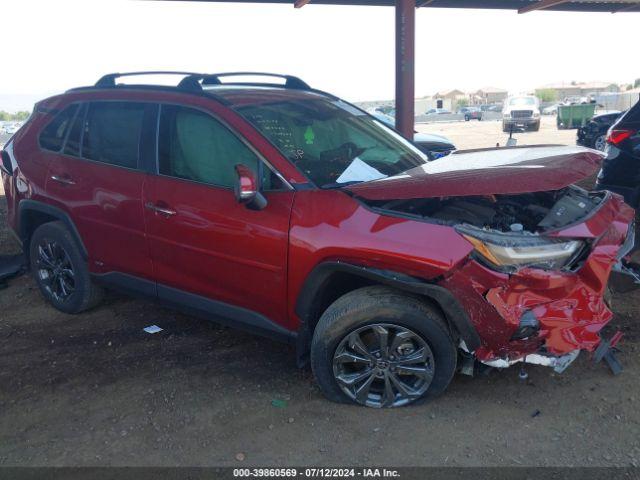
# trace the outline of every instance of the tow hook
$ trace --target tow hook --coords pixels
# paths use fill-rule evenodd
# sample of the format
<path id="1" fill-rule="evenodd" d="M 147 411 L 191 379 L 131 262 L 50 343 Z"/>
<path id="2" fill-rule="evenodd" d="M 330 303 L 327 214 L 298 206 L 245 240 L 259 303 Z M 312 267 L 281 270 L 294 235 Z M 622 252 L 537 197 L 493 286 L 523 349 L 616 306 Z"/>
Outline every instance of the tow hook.
<path id="1" fill-rule="evenodd" d="M 616 346 L 623 336 L 623 332 L 617 331 L 610 339 L 606 340 L 603 338 L 594 353 L 593 358 L 593 364 L 598 363 L 604 359 L 614 375 L 617 375 L 622 372 L 623 368 L 615 355 Z"/>

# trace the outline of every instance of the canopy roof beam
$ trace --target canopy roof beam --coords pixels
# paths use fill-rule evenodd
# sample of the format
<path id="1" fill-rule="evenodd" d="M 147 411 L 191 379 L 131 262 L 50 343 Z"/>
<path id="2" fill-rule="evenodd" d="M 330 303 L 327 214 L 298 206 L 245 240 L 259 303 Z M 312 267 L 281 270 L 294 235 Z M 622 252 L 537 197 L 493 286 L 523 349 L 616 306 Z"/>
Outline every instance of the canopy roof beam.
<path id="1" fill-rule="evenodd" d="M 539 0 L 539 1 L 530 5 L 518 9 L 518 13 L 521 14 L 533 11 L 544 9 L 565 3 L 568 3 L 568 0 Z"/>
<path id="2" fill-rule="evenodd" d="M 414 132 L 415 110 L 414 102 L 415 82 L 415 23 L 416 5 L 415 0 L 396 0 L 395 9 L 396 25 L 395 29 L 396 41 L 396 110 L 395 114 L 396 124 L 396 130 L 407 139 L 413 139 Z"/>

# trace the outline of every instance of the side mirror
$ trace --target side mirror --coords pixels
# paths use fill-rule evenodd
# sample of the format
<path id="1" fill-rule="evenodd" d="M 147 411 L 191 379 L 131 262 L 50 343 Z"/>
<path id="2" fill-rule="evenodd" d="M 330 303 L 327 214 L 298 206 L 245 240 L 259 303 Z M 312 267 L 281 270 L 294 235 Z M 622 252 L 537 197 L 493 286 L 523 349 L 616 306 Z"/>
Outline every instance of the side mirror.
<path id="1" fill-rule="evenodd" d="M 7 175 L 12 176 L 13 174 L 13 168 L 10 156 L 9 155 L 4 149 L 0 153 L 2 162 L 0 166 L 0 167 Z"/>
<path id="2" fill-rule="evenodd" d="M 237 176 L 237 181 L 234 190 L 237 201 L 243 204 L 248 208 L 254 210 L 263 210 L 267 205 L 267 201 L 260 191 L 260 185 L 255 173 L 249 168 L 242 164 L 237 164 L 235 168 Z"/>

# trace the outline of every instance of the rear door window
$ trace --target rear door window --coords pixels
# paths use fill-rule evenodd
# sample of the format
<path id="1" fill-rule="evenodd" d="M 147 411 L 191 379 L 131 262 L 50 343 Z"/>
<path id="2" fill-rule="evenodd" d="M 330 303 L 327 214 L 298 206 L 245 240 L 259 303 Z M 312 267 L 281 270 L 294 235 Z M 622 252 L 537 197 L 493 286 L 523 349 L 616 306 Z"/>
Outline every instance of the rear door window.
<path id="1" fill-rule="evenodd" d="M 82 135 L 82 157 L 92 160 L 113 165 L 130 168 L 137 168 L 139 159 L 139 148 L 144 114 L 146 104 L 130 102 L 108 101 L 110 102 L 93 102 L 89 104 L 84 123 Z"/>
<path id="2" fill-rule="evenodd" d="M 39 138 L 39 144 L 43 149 L 55 152 L 59 152 L 62 147 L 67 132 L 78 108 L 78 104 L 71 104 L 64 109 L 41 131 Z"/>

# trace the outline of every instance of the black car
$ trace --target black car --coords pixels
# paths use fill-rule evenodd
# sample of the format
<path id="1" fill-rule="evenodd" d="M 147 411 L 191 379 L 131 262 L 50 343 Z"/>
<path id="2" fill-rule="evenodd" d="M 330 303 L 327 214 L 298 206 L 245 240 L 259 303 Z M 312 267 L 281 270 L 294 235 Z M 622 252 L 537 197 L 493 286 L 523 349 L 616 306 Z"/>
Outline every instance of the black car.
<path id="1" fill-rule="evenodd" d="M 608 129 L 625 113 L 616 111 L 595 116 L 585 125 L 577 130 L 577 144 L 602 151 L 604 151 L 606 146 L 606 137 Z"/>
<path id="2" fill-rule="evenodd" d="M 429 160 L 435 160 L 450 154 L 456 149 L 453 143 L 447 138 L 443 136 L 433 134 L 414 132 L 414 137 L 413 142 L 422 152 L 426 154 Z M 393 129 L 395 129 L 395 118 L 376 110 L 370 112 L 370 114 L 383 123 Z"/>
<path id="3" fill-rule="evenodd" d="M 610 129 L 606 138 L 607 144 L 607 155 L 597 179 L 597 188 L 609 190 L 623 195 L 627 203 L 638 210 L 640 203 L 640 101 L 618 120 Z"/>

